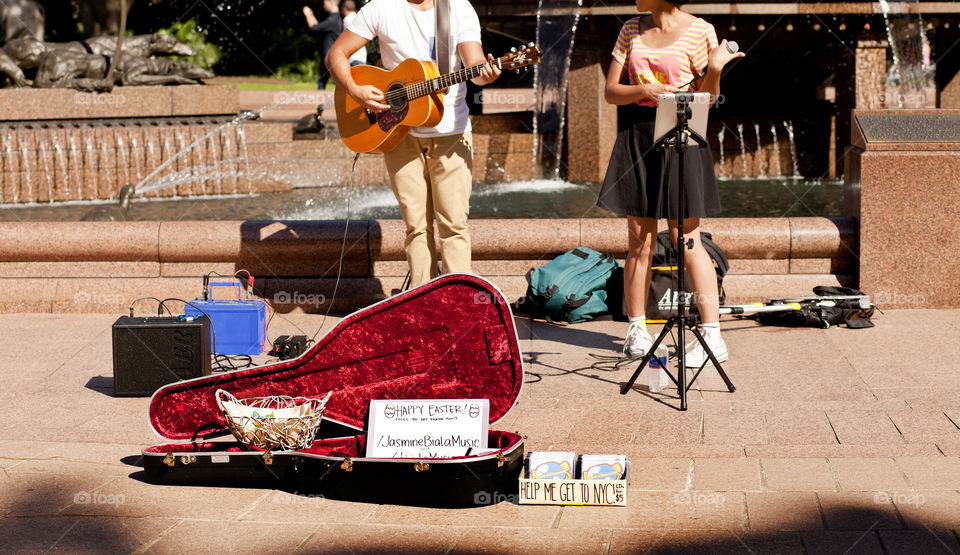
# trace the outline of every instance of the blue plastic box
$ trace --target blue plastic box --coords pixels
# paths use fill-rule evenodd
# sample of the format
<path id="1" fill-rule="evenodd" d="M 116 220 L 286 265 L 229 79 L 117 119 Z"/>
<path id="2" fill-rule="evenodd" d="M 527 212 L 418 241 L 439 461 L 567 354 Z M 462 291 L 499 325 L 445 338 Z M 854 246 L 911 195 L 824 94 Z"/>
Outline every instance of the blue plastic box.
<path id="1" fill-rule="evenodd" d="M 259 300 L 213 300 L 195 299 L 185 306 L 185 315 L 197 317 L 205 313 L 211 318 L 211 346 L 214 353 L 229 355 L 253 355 L 260 354 L 265 341 L 266 303 Z M 212 283 L 209 285 L 222 285 Z"/>

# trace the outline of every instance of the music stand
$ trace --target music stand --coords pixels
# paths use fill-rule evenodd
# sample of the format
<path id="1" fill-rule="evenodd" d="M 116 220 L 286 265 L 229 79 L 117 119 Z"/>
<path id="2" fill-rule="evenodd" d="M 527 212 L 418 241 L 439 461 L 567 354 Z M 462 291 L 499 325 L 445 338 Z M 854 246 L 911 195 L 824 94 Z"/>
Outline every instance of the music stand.
<path id="1" fill-rule="evenodd" d="M 677 313 L 669 317 L 662 330 L 627 383 L 621 387 L 621 394 L 625 394 L 630 390 L 655 351 L 669 333 L 673 326 L 677 326 L 677 352 L 678 366 L 676 378 L 664 367 L 666 373 L 678 388 L 680 400 L 680 410 L 687 410 L 687 392 L 705 367 L 707 360 L 701 365 L 688 384 L 686 380 L 685 353 L 685 328 L 690 328 L 730 391 L 734 392 L 735 388 L 696 326 L 696 318 L 687 311 L 687 293 L 682 290 L 685 282 L 685 249 L 693 247 L 693 241 L 685 242 L 683 225 L 685 210 L 684 165 L 684 152 L 690 137 L 701 147 L 709 146 L 705 138 L 707 115 L 710 105 L 709 93 L 680 92 L 659 95 L 654 130 L 654 146 L 661 149 L 673 147 L 677 153 L 679 179 L 678 186 L 678 239 L 677 243 L 678 261 L 678 288 Z M 670 167 L 665 167 L 662 171 L 670 172 Z"/>

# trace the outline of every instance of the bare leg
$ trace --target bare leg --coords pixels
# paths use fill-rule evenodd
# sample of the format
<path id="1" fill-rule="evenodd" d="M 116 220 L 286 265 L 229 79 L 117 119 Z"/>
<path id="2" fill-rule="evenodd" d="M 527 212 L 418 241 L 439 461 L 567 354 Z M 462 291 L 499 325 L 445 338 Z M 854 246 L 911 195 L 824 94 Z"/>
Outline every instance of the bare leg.
<path id="1" fill-rule="evenodd" d="M 651 276 L 650 269 L 656 243 L 657 222 L 652 218 L 644 218 L 628 217 L 628 249 L 625 262 L 624 275 L 624 293 L 628 316 L 636 317 L 645 313 L 647 298 L 650 286 Z"/>
<path id="2" fill-rule="evenodd" d="M 689 218 L 684 220 L 684 238 L 688 240 L 693 239 L 693 248 L 685 251 L 685 269 L 694 293 L 694 299 L 696 303 L 703 323 L 715 323 L 719 321 L 719 295 L 716 272 L 711 258 L 702 245 L 700 234 L 700 218 Z M 674 246 L 677 242 L 677 221 L 670 220 L 669 225 Z"/>

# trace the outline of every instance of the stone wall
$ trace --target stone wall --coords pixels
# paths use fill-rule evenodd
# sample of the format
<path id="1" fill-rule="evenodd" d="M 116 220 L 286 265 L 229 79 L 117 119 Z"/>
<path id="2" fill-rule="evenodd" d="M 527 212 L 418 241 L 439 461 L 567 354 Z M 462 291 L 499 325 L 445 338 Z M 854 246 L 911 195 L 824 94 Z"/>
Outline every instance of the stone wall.
<path id="1" fill-rule="evenodd" d="M 0 312 L 87 312 L 126 313 L 132 300 L 145 296 L 193 299 L 200 295 L 201 277 L 211 271 L 229 275 L 244 268 L 256 276 L 255 293 L 271 301 L 278 313 L 297 310 L 325 313 L 333 302 L 333 311 L 348 313 L 390 295 L 402 286 L 406 270 L 403 223 L 398 220 L 351 221 L 344 240 L 344 221 L 263 222 L 221 221 L 0 223 L 0 284 L 6 292 L 0 301 Z M 852 219 L 800 218 L 744 219 L 704 219 L 703 229 L 710 232 L 731 261 L 731 269 L 724 281 L 728 304 L 760 301 L 775 297 L 809 295 L 816 285 L 855 285 L 856 232 Z M 497 284 L 511 301 L 520 298 L 526 290 L 525 272 L 576 246 L 584 245 L 622 257 L 626 250 L 625 223 L 616 219 L 475 220 L 470 223 L 475 271 Z M 136 312 L 147 315 L 157 308 L 147 303 Z"/>

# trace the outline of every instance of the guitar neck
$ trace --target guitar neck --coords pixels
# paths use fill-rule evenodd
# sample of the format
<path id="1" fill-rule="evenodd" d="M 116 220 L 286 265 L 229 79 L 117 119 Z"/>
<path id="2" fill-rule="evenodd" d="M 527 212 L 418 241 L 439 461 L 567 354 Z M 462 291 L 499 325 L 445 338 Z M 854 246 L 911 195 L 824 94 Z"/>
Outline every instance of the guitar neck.
<path id="1" fill-rule="evenodd" d="M 419 98 L 434 93 L 452 86 L 477 77 L 481 74 L 482 69 L 488 62 L 485 62 L 480 64 L 466 68 L 431 79 L 410 85 L 404 88 L 408 99 Z M 489 62 L 499 67 L 502 67 L 501 62 L 501 58 L 497 58 Z"/>

